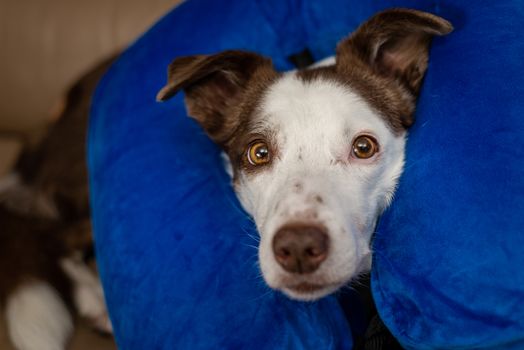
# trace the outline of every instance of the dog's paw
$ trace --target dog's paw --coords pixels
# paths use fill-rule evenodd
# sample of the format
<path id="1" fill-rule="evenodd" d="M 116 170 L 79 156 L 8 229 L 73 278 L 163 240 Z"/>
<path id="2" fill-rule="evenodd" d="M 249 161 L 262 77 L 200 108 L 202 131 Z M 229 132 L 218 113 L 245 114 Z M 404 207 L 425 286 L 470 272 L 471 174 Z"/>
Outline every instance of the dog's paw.
<path id="1" fill-rule="evenodd" d="M 63 302 L 58 292 L 50 285 L 43 281 L 34 280 L 20 287 L 16 290 L 7 298 L 5 312 L 8 333 L 11 341 L 15 347 L 20 350 L 61 350 L 65 349 L 73 330 L 73 320 L 66 306 Z"/>

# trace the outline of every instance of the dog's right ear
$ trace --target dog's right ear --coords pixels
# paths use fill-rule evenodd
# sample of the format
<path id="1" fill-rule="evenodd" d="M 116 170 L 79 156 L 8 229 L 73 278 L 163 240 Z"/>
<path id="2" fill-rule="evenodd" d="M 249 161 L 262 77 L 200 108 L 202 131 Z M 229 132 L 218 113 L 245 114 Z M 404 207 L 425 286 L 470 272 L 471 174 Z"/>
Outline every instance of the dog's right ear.
<path id="1" fill-rule="evenodd" d="M 165 101 L 181 90 L 185 91 L 185 100 L 189 115 L 195 119 L 215 142 L 222 144 L 229 138 L 239 122 L 235 109 L 240 103 L 242 95 L 246 90 L 246 85 L 260 67 L 273 68 L 270 60 L 257 54 L 248 52 L 232 50 L 213 55 L 199 55 L 176 58 L 168 67 L 168 84 L 157 93 L 157 101 Z"/>
<path id="2" fill-rule="evenodd" d="M 411 101 L 415 101 L 419 93 L 420 87 L 428 65 L 429 47 L 432 37 L 450 33 L 453 28 L 449 22 L 442 18 L 432 14 L 415 10 L 398 8 L 386 10 L 375 15 L 359 26 L 351 36 L 340 42 L 337 48 L 337 67 L 341 74 L 347 74 L 357 70 L 361 72 L 370 72 L 377 77 L 384 78 L 400 87 L 404 90 L 402 95 L 411 97 Z M 404 105 L 397 117 L 401 126 L 405 129 L 414 123 L 413 115 L 414 103 L 410 101 L 407 109 Z"/>

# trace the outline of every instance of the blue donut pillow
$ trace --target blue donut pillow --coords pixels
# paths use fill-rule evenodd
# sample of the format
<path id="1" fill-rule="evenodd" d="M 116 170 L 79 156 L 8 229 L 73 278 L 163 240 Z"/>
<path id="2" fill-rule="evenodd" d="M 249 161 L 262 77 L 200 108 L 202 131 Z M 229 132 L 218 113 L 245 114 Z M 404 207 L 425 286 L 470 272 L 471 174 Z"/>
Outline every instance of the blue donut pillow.
<path id="1" fill-rule="evenodd" d="M 457 30 L 450 37 L 434 39 L 429 66 L 407 148 L 407 161 L 396 199 L 379 224 L 374 243 L 373 292 L 383 320 L 405 347 L 416 349 L 524 348 L 524 233 L 523 177 L 524 171 L 524 109 L 522 105 L 524 41 L 519 29 L 524 21 L 523 3 L 515 0 L 493 2 L 381 0 L 375 2 L 295 0 L 236 1 L 190 0 L 173 10 L 124 53 L 101 82 L 93 102 L 88 144 L 92 211 L 99 268 L 119 348 L 130 349 L 351 349 L 351 332 L 344 314 L 355 314 L 355 309 L 344 310 L 335 295 L 313 303 L 298 303 L 266 288 L 256 264 L 256 230 L 236 201 L 216 147 L 186 114 L 181 94 L 163 105 L 155 102 L 155 94 L 165 81 L 165 69 L 174 57 L 233 49 L 253 50 L 272 58 L 277 70 L 293 69 L 287 57 L 308 47 L 316 60 L 333 54 L 336 43 L 374 13 L 392 6 L 409 7 L 432 12 L 450 20 Z"/>

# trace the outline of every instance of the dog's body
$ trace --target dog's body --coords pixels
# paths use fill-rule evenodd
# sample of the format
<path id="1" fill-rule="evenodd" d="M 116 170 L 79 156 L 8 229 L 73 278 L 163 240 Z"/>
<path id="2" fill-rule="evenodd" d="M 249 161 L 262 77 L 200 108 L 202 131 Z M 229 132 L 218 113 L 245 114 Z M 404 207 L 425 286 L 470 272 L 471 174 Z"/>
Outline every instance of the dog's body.
<path id="1" fill-rule="evenodd" d="M 228 51 L 214 55 L 182 57 L 174 60 L 168 71 L 168 83 L 158 94 L 158 100 L 165 100 L 184 89 L 189 114 L 199 122 L 212 140 L 222 147 L 230 161 L 234 187 L 242 205 L 254 219 L 260 234 L 259 259 L 261 270 L 268 285 L 296 299 L 313 300 L 333 292 L 371 267 L 371 240 L 378 217 L 391 201 L 403 168 L 406 130 L 414 121 L 413 116 L 416 100 L 427 65 L 429 45 L 432 36 L 448 34 L 453 28 L 441 17 L 413 10 L 396 9 L 378 14 L 362 25 L 350 37 L 339 43 L 335 60 L 319 67 L 282 74 L 274 70 L 269 59 L 253 53 L 238 51 Z"/>
<path id="2" fill-rule="evenodd" d="M 102 289 L 92 259 L 92 236 L 89 214 L 88 191 L 85 148 L 87 123 L 91 97 L 99 79 L 113 60 L 103 63 L 83 77 L 69 90 L 60 117 L 37 146 L 26 146 L 12 174 L 0 180 L 0 220 L 2 227 L 0 234 L 0 303 L 4 312 L 9 336 L 14 346 L 21 350 L 65 349 L 74 327 L 75 314 L 88 319 L 93 328 L 104 333 L 111 332 L 111 326 L 105 307 Z"/>

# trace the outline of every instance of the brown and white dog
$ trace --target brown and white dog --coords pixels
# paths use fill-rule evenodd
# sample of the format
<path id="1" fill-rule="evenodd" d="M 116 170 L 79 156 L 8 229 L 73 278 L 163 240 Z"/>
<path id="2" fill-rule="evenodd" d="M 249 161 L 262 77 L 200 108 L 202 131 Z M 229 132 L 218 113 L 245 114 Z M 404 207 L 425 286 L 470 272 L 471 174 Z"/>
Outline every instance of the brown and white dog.
<path id="1" fill-rule="evenodd" d="M 86 74 L 69 90 L 59 119 L 49 130 L 41 142 L 33 147 L 28 144 L 22 153 L 14 172 L 0 180 L 0 307 L 4 310 L 10 340 L 18 350 L 57 350 L 66 348 L 74 327 L 75 315 L 86 318 L 93 328 L 104 333 L 111 333 L 111 325 L 106 310 L 102 288 L 92 260 L 92 236 L 89 213 L 87 174 L 85 148 L 87 123 L 92 94 L 99 79 L 113 60 L 108 60 Z"/>
<path id="2" fill-rule="evenodd" d="M 338 44 L 335 58 L 310 69 L 281 73 L 275 71 L 270 60 L 257 54 L 243 51 L 227 51 L 213 55 L 201 55 L 177 58 L 169 65 L 167 85 L 158 93 L 157 100 L 164 101 L 183 89 L 188 112 L 228 156 L 235 191 L 245 210 L 253 217 L 260 235 L 259 256 L 260 269 L 267 284 L 294 299 L 313 300 L 329 294 L 371 268 L 371 240 L 378 217 L 390 203 L 403 169 L 407 128 L 413 124 L 416 101 L 427 66 L 429 46 L 432 36 L 448 34 L 453 28 L 448 21 L 432 14 L 406 9 L 391 9 L 375 15 Z"/>

